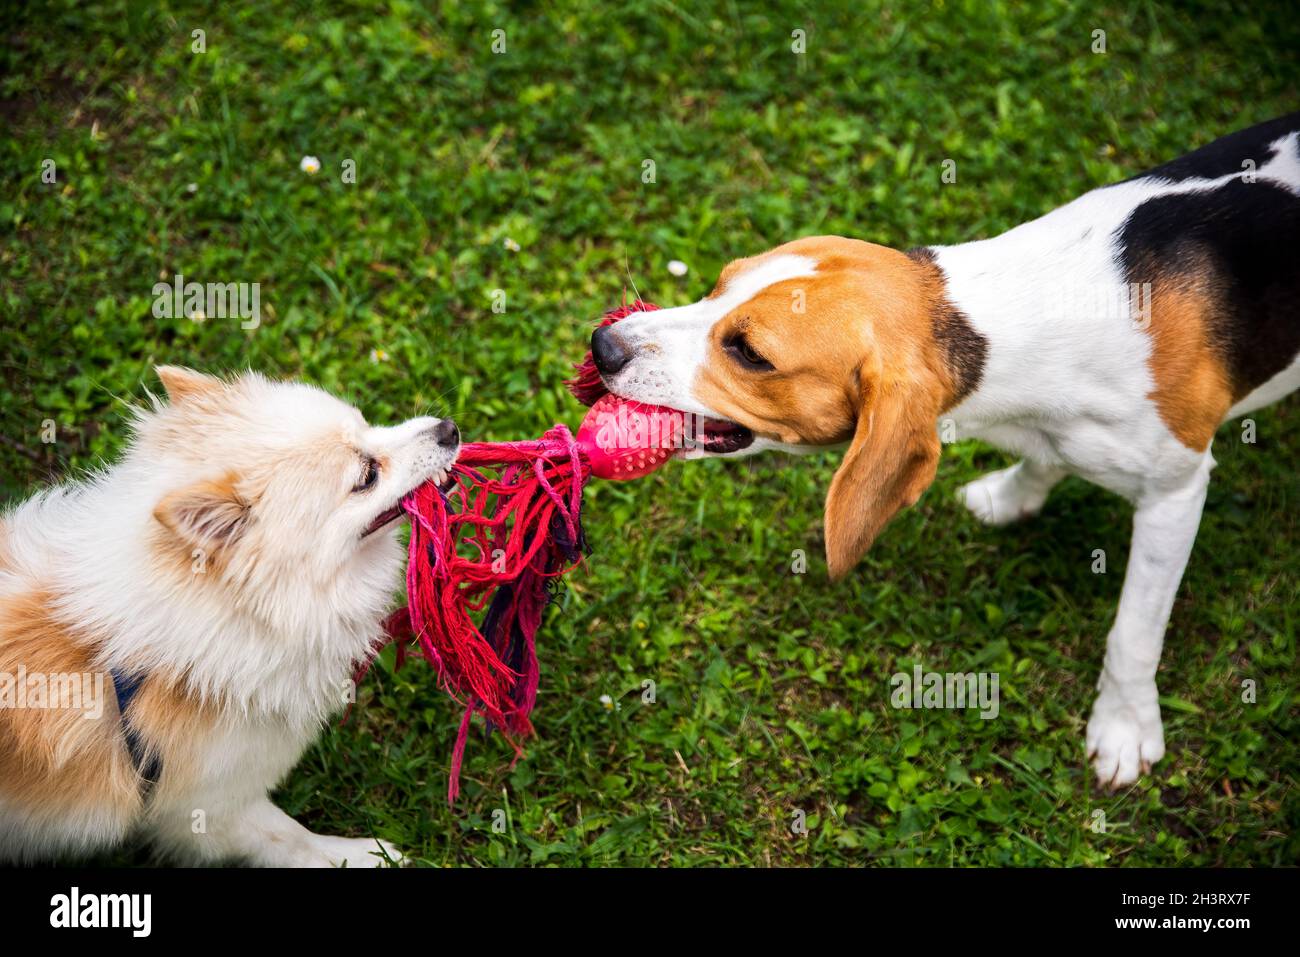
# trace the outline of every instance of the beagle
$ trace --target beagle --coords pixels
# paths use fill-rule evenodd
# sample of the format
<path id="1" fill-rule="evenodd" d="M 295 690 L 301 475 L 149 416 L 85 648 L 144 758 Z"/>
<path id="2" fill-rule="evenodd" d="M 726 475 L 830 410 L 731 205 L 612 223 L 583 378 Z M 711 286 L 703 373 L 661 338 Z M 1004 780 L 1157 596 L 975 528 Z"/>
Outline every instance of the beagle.
<path id="1" fill-rule="evenodd" d="M 622 396 L 707 417 L 706 441 L 685 455 L 744 455 L 769 448 L 799 451 L 848 442 L 824 507 L 826 551 L 831 578 L 843 578 L 898 510 L 914 503 L 935 478 L 941 439 L 976 437 L 1024 457 L 1022 462 L 965 485 L 963 502 L 983 522 L 996 526 L 1039 512 L 1051 488 L 1070 472 L 1127 498 L 1135 505 L 1130 559 L 1085 737 L 1098 779 L 1113 788 L 1133 782 L 1166 752 L 1155 678 L 1171 607 L 1196 533 L 1212 466 L 1211 441 L 1221 423 L 1275 402 L 1300 384 L 1300 112 L 1233 134 L 1133 179 L 1101 188 L 992 239 L 901 251 L 841 237 L 808 237 L 727 265 L 710 295 L 692 305 L 636 314 L 592 334 L 592 354 L 608 389 Z"/>

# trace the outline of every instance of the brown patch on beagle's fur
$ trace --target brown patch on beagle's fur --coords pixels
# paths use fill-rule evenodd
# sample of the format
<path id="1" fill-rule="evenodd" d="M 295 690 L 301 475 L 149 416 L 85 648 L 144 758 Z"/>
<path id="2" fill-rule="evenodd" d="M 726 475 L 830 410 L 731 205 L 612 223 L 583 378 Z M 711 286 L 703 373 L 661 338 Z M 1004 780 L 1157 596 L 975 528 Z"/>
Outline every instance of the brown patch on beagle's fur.
<path id="1" fill-rule="evenodd" d="M 712 299 L 720 295 L 732 278 L 752 265 L 752 257 L 733 260 L 724 266 L 712 290 L 705 298 Z"/>
<path id="2" fill-rule="evenodd" d="M 48 684 L 55 675 L 92 675 L 92 689 L 82 688 L 82 707 L 52 707 L 0 708 L 0 797 L 36 818 L 54 820 L 80 812 L 116 820 L 124 830 L 141 806 L 136 777 L 119 725 L 119 716 L 109 676 L 93 666 L 94 646 L 78 638 L 53 612 L 53 596 L 40 590 L 0 599 L 0 674 L 44 675 Z M 86 695 L 101 694 L 98 719 L 87 718 Z"/>
<path id="3" fill-rule="evenodd" d="M 986 343 L 947 302 L 942 273 L 932 262 L 870 243 L 836 237 L 810 237 L 733 264 L 724 271 L 718 287 L 767 258 L 785 254 L 805 256 L 817 262 L 816 274 L 774 283 L 716 322 L 710 333 L 709 353 L 693 386 L 699 400 L 726 418 L 786 443 L 825 445 L 850 440 L 850 447 L 834 479 L 826 502 L 826 548 L 832 578 L 841 578 L 864 553 L 886 522 L 901 508 L 915 502 L 934 477 L 940 449 L 936 428 L 937 416 L 958 402 L 979 381 Z M 739 362 L 730 347 L 741 338 L 774 369 L 756 369 Z"/>
<path id="4" fill-rule="evenodd" d="M 1151 285 L 1149 331 L 1152 347 L 1148 361 L 1156 386 L 1148 397 L 1155 402 L 1159 415 L 1174 436 L 1185 446 L 1199 452 L 1207 448 L 1235 400 L 1230 377 L 1215 342 L 1214 329 L 1216 302 L 1213 280 L 1209 273 L 1194 270 L 1174 275 L 1159 275 Z"/>
<path id="5" fill-rule="evenodd" d="M 713 289 L 705 298 L 714 299 L 723 293 L 730 282 L 737 276 L 753 268 L 780 251 L 784 251 L 786 247 L 779 247 L 766 253 L 733 260 L 724 266 Z"/>
<path id="6" fill-rule="evenodd" d="M 931 301 L 931 318 L 934 336 L 939 345 L 953 381 L 954 396 L 949 406 L 956 405 L 979 385 L 987 357 L 987 340 L 971 324 L 967 316 L 954 306 L 946 294 L 946 278 L 937 263 L 934 251 L 928 247 L 915 247 L 905 253 L 926 271 L 930 289 L 934 291 Z"/>

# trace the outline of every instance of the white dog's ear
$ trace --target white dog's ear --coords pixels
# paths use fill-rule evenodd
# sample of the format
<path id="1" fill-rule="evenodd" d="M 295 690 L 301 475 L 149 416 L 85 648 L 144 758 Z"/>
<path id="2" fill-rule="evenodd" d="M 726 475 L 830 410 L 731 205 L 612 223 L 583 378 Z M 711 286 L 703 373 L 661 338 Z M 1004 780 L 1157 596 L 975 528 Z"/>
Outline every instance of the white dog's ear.
<path id="1" fill-rule="evenodd" d="M 860 373 L 859 407 L 854 436 L 831 485 L 825 506 L 825 536 L 828 567 L 832 580 L 840 580 L 864 554 L 885 524 L 902 508 L 913 504 L 934 479 L 941 450 L 936 425 L 941 398 L 938 392 L 919 383 L 897 382 L 881 386 Z"/>
<path id="2" fill-rule="evenodd" d="M 215 481 L 203 481 L 169 494 L 160 501 L 154 510 L 154 518 L 188 544 L 214 553 L 235 541 L 247 526 L 250 512 L 248 503 L 240 496 L 232 476 Z"/>
<path id="3" fill-rule="evenodd" d="M 221 379 L 184 367 L 164 365 L 154 369 L 173 404 L 178 404 L 198 396 L 215 392 L 224 387 Z"/>

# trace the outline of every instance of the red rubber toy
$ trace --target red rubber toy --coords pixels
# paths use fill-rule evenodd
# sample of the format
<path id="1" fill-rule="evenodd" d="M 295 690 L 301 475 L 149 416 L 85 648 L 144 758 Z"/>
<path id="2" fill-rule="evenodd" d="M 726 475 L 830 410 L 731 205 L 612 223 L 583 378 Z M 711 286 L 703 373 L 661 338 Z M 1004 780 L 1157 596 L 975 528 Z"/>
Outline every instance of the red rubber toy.
<path id="1" fill-rule="evenodd" d="M 443 688 L 465 708 L 451 758 L 447 800 L 454 801 L 459 791 L 459 774 L 473 714 L 477 713 L 506 736 L 520 756 L 519 740 L 530 735 L 539 676 L 534 638 L 558 578 L 579 564 L 587 547 L 581 523 L 582 491 L 589 477 L 623 480 L 643 477 L 663 466 L 682 447 L 682 413 L 618 398 L 606 392 L 589 353 L 568 385 L 577 399 L 592 406 L 575 436 L 561 423 L 533 441 L 465 444 L 453 469 L 454 482 L 447 491 L 429 483 L 413 491 L 402 503 L 411 523 L 407 578 L 408 605 L 389 618 L 385 643 L 396 642 L 399 668 L 414 645 L 435 669 Z M 658 308 L 639 301 L 605 315 L 606 325 L 634 312 Z"/>

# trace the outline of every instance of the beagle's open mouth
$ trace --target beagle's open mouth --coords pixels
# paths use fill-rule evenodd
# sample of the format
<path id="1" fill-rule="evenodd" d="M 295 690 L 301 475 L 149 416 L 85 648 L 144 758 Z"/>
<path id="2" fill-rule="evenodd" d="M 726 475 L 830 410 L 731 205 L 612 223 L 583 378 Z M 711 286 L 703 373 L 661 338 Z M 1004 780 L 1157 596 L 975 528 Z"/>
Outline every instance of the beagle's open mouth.
<path id="1" fill-rule="evenodd" d="M 754 433 L 748 428 L 733 422 L 699 416 L 690 416 L 696 420 L 696 447 L 702 448 L 706 452 L 714 454 L 727 454 L 742 450 L 750 446 L 754 440 Z"/>
<path id="2" fill-rule="evenodd" d="M 723 455 L 747 449 L 755 440 L 755 433 L 749 428 L 729 420 L 714 418 L 697 413 L 685 412 L 665 406 L 652 406 L 617 396 L 625 401 L 636 403 L 645 411 L 655 410 L 654 414 L 673 416 L 680 427 L 672 432 L 683 454 L 700 453 Z M 667 434 L 661 430 L 659 434 L 663 436 Z"/>
<path id="3" fill-rule="evenodd" d="M 397 521 L 406 515 L 401 503 L 415 489 L 413 488 L 402 495 L 394 505 L 378 514 L 366 527 L 361 536 L 363 539 Z M 430 478 L 444 494 L 450 491 L 456 484 L 456 478 L 450 467 L 436 473 Z"/>

